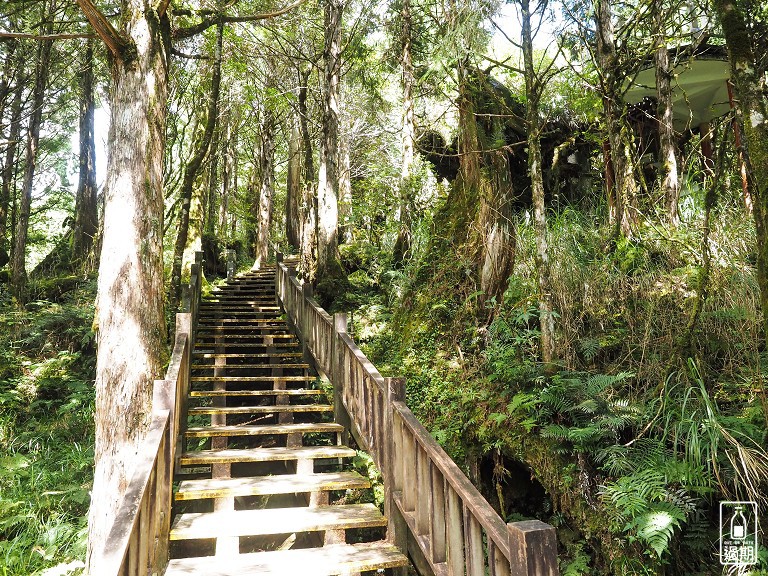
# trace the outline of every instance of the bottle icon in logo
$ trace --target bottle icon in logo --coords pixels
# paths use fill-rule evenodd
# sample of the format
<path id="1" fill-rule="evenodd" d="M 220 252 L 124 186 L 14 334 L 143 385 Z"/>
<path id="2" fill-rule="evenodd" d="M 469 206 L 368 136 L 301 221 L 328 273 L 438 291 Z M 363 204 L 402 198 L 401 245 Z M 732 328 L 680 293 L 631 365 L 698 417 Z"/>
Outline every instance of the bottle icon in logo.
<path id="1" fill-rule="evenodd" d="M 735 508 L 734 514 L 730 521 L 730 534 L 732 539 L 737 540 L 742 540 L 746 538 L 747 532 L 747 520 L 743 512 L 743 506 L 737 505 Z"/>

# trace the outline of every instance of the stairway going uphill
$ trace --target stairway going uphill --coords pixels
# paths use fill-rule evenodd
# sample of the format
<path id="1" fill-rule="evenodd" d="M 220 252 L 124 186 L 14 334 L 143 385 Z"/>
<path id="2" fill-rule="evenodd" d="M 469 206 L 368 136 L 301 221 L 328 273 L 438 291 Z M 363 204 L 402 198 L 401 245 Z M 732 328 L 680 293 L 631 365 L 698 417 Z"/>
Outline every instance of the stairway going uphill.
<path id="1" fill-rule="evenodd" d="M 374 504 L 348 503 L 359 490 L 369 487 L 369 480 L 350 469 L 350 460 L 357 452 L 343 445 L 344 427 L 331 421 L 334 413 L 323 391 L 314 387 L 316 379 L 303 359 L 300 344 L 281 315 L 275 294 L 275 268 L 269 268 L 239 276 L 201 302 L 192 365 L 187 428 L 184 432 L 186 448 L 176 474 L 175 513 L 171 528 L 172 556 L 165 575 L 248 576 L 252 574 L 309 575 L 353 574 L 403 566 L 408 562 L 401 552 L 385 540 L 387 521 Z"/>

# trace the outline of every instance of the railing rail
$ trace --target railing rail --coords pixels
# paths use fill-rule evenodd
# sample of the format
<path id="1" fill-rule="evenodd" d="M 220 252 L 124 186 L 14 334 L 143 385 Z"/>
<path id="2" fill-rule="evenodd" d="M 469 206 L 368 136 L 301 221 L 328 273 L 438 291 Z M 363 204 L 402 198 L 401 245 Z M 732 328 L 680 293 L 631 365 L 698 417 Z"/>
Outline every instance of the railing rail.
<path id="1" fill-rule="evenodd" d="M 347 425 L 362 448 L 369 452 L 382 474 L 385 492 L 385 512 L 388 516 L 390 538 L 403 549 L 407 548 L 421 572 L 453 576 L 554 576 L 558 574 L 556 533 L 553 526 L 534 520 L 506 524 L 405 405 L 405 380 L 401 378 L 384 378 L 347 333 L 346 314 L 330 315 L 314 300 L 310 286 L 299 281 L 293 268 L 286 265 L 278 253 L 276 285 L 278 297 L 289 320 L 297 330 L 306 355 L 334 386 L 336 420 Z"/>
<path id="2" fill-rule="evenodd" d="M 194 345 L 194 329 L 197 324 L 201 284 L 202 253 L 198 252 L 191 270 L 190 285 L 185 287 L 185 305 L 188 311 L 176 315 L 175 341 L 171 359 L 164 379 L 154 381 L 153 393 L 152 420 L 147 434 L 141 445 L 141 453 L 109 534 L 105 548 L 92 561 L 92 565 L 97 566 L 99 575 L 110 576 L 148 576 L 163 573 L 168 560 L 168 548 L 171 514 L 173 473 L 182 450 L 181 441 L 186 421 L 186 401 L 189 391 L 191 352 Z"/>

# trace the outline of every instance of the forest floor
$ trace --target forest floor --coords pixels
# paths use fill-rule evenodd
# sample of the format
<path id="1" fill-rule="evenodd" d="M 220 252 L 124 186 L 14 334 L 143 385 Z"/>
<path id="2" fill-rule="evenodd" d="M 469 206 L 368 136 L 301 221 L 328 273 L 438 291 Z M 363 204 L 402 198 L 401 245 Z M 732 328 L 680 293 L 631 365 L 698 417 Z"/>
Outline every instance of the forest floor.
<path id="1" fill-rule="evenodd" d="M 93 472 L 94 423 L 93 414 L 95 359 L 95 342 L 92 330 L 95 281 L 85 280 L 57 302 L 34 301 L 21 310 L 0 285 L 0 341 L 8 343 L 0 347 L 0 575 L 65 576 L 82 572 L 87 536 L 87 516 Z"/>

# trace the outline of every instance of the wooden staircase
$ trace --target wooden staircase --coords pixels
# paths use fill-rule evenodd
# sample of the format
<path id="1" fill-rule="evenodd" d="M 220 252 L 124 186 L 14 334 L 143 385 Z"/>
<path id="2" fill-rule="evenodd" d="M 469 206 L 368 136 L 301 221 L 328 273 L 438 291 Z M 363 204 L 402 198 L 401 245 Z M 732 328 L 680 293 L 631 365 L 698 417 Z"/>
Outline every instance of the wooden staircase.
<path id="1" fill-rule="evenodd" d="M 349 461 L 357 452 L 343 445 L 344 427 L 331 421 L 334 407 L 325 401 L 325 392 L 315 388 L 309 365 L 303 362 L 300 344 L 281 315 L 275 295 L 275 269 L 267 269 L 242 275 L 201 302 L 192 366 L 189 419 L 184 435 L 189 450 L 180 455 L 171 537 L 172 545 L 166 576 L 247 576 L 252 574 L 309 575 L 355 574 L 404 566 L 408 559 L 394 546 L 385 540 L 387 521 L 374 504 L 347 502 L 355 491 L 369 487 L 369 480 L 350 469 Z"/>

